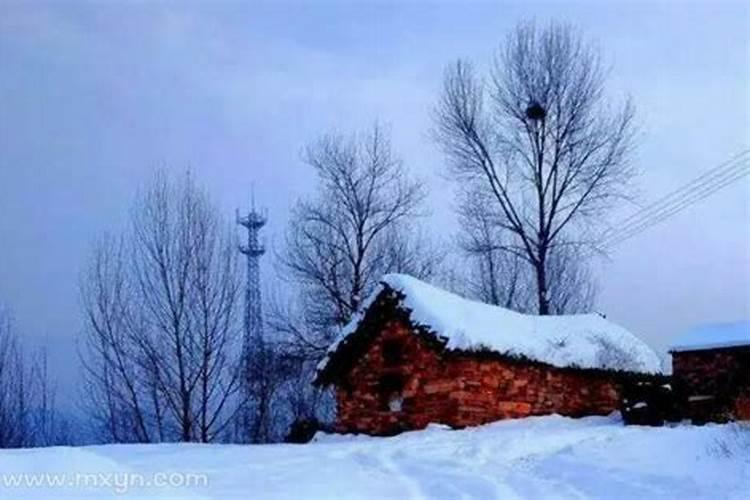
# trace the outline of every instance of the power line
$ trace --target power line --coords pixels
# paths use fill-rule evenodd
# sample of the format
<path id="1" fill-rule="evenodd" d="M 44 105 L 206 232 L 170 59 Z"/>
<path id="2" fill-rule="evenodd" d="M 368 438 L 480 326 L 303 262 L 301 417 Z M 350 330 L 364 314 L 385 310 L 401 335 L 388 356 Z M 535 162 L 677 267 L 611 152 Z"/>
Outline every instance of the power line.
<path id="1" fill-rule="evenodd" d="M 725 178 L 720 182 L 711 184 L 693 192 L 690 195 L 679 200 L 679 202 L 663 208 L 632 224 L 617 233 L 613 234 L 604 242 L 604 246 L 612 246 L 639 233 L 694 204 L 702 200 L 710 195 L 735 182 L 750 173 L 750 169 L 737 170 L 733 175 Z"/>
<path id="2" fill-rule="evenodd" d="M 750 161 L 749 150 L 745 150 L 727 161 L 715 167 L 677 189 L 626 218 L 613 230 L 605 234 L 602 246 L 611 247 L 645 230 L 739 180 L 750 173 Z"/>
<path id="3" fill-rule="evenodd" d="M 652 209 L 642 213 L 639 218 L 628 217 L 629 223 L 621 222 L 617 227 L 616 232 L 610 231 L 603 240 L 607 241 L 617 239 L 623 234 L 635 229 L 639 228 L 645 224 L 649 225 L 650 219 L 662 219 L 663 214 L 672 214 L 677 208 L 679 210 L 685 202 L 689 203 L 696 198 L 702 199 L 704 193 L 711 193 L 731 183 L 747 174 L 748 159 L 741 162 L 717 176 L 700 184 L 694 185 L 680 195 L 665 203 L 654 204 Z"/>
<path id="4" fill-rule="evenodd" d="M 604 239 L 610 239 L 614 236 L 642 223 L 644 219 L 680 203 L 686 198 L 691 196 L 694 192 L 703 190 L 706 186 L 714 183 L 719 184 L 725 179 L 734 175 L 745 167 L 745 163 L 749 158 L 750 150 L 746 150 L 704 173 L 682 186 L 637 211 L 624 219 L 614 228 L 604 234 Z"/>
<path id="5" fill-rule="evenodd" d="M 725 179 L 723 182 L 709 186 L 684 199 L 682 203 L 671 206 L 668 210 L 664 210 L 645 219 L 640 224 L 632 225 L 626 230 L 616 234 L 603 244 L 610 247 L 634 236 L 691 206 L 737 181 L 750 174 L 750 167 L 738 172 L 733 176 Z"/>

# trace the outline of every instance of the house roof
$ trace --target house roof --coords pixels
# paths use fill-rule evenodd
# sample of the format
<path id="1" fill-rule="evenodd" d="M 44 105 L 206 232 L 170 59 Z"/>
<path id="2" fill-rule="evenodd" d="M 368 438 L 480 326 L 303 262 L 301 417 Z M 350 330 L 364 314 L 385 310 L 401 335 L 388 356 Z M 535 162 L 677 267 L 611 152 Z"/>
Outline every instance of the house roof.
<path id="1" fill-rule="evenodd" d="M 677 352 L 703 350 L 746 346 L 750 346 L 750 321 L 742 321 L 738 322 L 703 325 L 690 329 L 677 339 L 670 348 L 670 352 Z"/>
<path id="2" fill-rule="evenodd" d="M 607 320 L 599 314 L 586 314 L 551 316 L 542 316 L 523 314 L 496 306 L 470 300 L 438 288 L 406 275 L 390 274 L 383 277 L 380 285 L 365 303 L 364 313 L 357 316 L 343 330 L 318 366 L 318 373 L 326 370 L 329 362 L 352 341 L 367 310 L 377 297 L 385 291 L 398 292 L 400 309 L 407 313 L 410 321 L 434 334 L 442 342 L 445 349 L 460 351 L 491 351 L 511 357 L 536 361 L 559 367 L 614 370 L 645 373 L 661 373 L 661 360 L 650 347 L 626 329 Z"/>

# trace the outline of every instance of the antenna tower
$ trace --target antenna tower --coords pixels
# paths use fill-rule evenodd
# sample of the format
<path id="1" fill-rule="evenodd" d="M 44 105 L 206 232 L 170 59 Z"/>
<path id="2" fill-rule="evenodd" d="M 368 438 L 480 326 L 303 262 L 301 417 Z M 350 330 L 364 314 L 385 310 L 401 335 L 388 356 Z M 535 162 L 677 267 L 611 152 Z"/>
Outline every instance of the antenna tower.
<path id="1" fill-rule="evenodd" d="M 244 315 L 244 331 L 242 348 L 243 378 L 242 382 L 244 394 L 247 402 L 253 391 L 254 366 L 265 351 L 265 342 L 263 328 L 260 276 L 260 259 L 265 252 L 265 248 L 259 237 L 259 233 L 267 221 L 267 210 L 256 210 L 254 195 L 253 194 L 250 211 L 242 217 L 237 209 L 236 220 L 237 224 L 247 229 L 247 240 L 245 245 L 239 245 L 239 251 L 246 256 L 246 281 Z M 248 414 L 243 416 L 243 426 L 246 432 L 252 420 L 252 415 Z"/>

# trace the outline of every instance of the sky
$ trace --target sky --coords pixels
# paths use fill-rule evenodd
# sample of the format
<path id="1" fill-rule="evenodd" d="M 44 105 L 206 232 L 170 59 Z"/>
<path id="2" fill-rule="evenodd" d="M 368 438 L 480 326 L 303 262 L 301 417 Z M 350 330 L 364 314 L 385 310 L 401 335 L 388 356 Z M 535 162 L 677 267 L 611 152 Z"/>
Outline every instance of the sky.
<path id="1" fill-rule="evenodd" d="M 14 311 L 16 328 L 32 346 L 46 346 L 57 384 L 69 390 L 80 380 L 75 341 L 82 329 L 78 284 L 93 242 L 105 230 L 118 230 L 125 223 L 135 192 L 158 167 L 179 173 L 189 167 L 230 218 L 237 207 L 247 207 L 252 185 L 258 204 L 268 208 L 267 246 L 279 250 L 291 204 L 314 189 L 313 173 L 301 160 L 301 148 L 323 133 L 360 131 L 378 121 L 390 127 L 394 145 L 410 171 L 428 186 L 431 213 L 424 225 L 448 240 L 456 230 L 453 189 L 442 154 L 430 138 L 431 116 L 446 65 L 462 56 L 484 68 L 508 32 L 521 20 L 560 21 L 574 25 L 598 44 L 610 68 L 607 90 L 614 101 L 631 96 L 638 110 L 639 136 L 633 162 L 640 172 L 637 202 L 643 206 L 750 146 L 750 10 L 741 2 L 580 2 L 518 3 L 436 2 L 240 2 L 21 2 L 0 0 L 0 301 Z M 633 331 L 662 353 L 679 332 L 697 324 L 750 318 L 750 182 L 747 178 L 614 248 L 608 259 L 595 263 L 600 287 L 597 309 Z M 269 257 L 264 264 L 264 275 L 271 276 Z M 623 217 L 638 207 L 622 207 Z"/>

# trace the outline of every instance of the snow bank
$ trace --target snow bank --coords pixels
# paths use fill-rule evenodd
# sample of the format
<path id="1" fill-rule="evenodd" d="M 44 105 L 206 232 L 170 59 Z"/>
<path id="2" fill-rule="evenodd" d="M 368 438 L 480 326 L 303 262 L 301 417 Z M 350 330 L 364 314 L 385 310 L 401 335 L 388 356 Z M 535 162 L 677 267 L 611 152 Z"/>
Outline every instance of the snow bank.
<path id="1" fill-rule="evenodd" d="M 389 438 L 323 436 L 320 442 L 304 445 L 113 445 L 68 449 L 0 450 L 0 497 L 4 500 L 156 499 L 161 500 L 302 499 L 494 499 L 628 499 L 746 499 L 750 482 L 750 448 L 717 447 L 717 443 L 735 443 L 736 434 L 730 425 L 680 426 L 672 428 L 624 427 L 618 419 L 606 417 L 575 419 L 551 416 L 505 421 L 454 432 L 438 426 Z M 119 493 L 111 474 L 149 478 L 161 473 L 205 475 L 207 481 L 198 485 L 161 487 L 135 485 Z M 101 474 L 98 487 L 36 485 L 32 487 L 7 487 L 1 481 L 11 476 L 53 474 L 57 477 L 75 478 L 77 473 Z"/>
<path id="2" fill-rule="evenodd" d="M 742 346 L 750 346 L 750 321 L 743 321 L 741 322 L 705 325 L 691 329 L 676 340 L 669 351 L 676 352 Z"/>
<path id="3" fill-rule="evenodd" d="M 653 350 L 630 332 L 596 314 L 549 316 L 526 315 L 503 308 L 469 300 L 435 287 L 409 276 L 397 274 L 383 276 L 382 282 L 391 288 L 404 293 L 403 306 L 411 310 L 411 320 L 425 326 L 447 340 L 446 348 L 470 350 L 487 349 L 512 356 L 524 357 L 559 367 L 614 369 L 648 373 L 661 373 L 661 362 Z M 331 355 L 345 338 L 355 331 L 360 318 L 356 317 L 344 330 L 318 368 L 323 369 Z M 374 292 L 373 297 L 382 291 L 382 286 Z"/>

